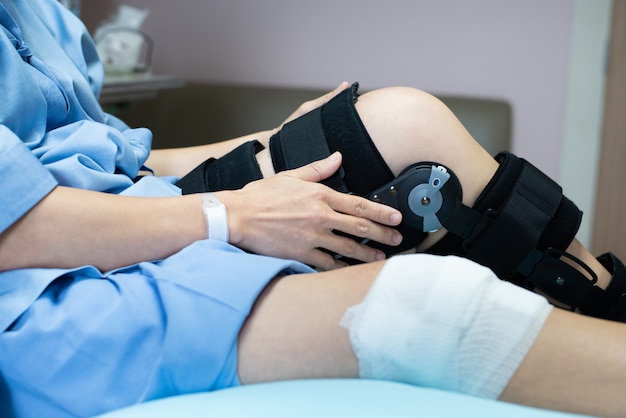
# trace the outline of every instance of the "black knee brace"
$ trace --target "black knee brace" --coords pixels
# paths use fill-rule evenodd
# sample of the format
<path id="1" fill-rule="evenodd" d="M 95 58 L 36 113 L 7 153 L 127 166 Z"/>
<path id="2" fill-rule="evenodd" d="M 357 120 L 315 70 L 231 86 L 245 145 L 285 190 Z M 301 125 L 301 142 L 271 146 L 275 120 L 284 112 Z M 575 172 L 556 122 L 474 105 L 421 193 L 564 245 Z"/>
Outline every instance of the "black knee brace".
<path id="1" fill-rule="evenodd" d="M 336 151 L 342 152 L 343 161 L 341 170 L 331 179 L 326 184 L 340 191 L 353 193 L 363 197 L 374 189 L 387 183 L 395 177 L 378 151 L 359 117 L 355 104 L 358 98 L 358 83 L 354 83 L 350 89 L 346 89 L 322 106 L 297 119 L 285 124 L 283 128 L 270 139 L 270 150 L 274 167 L 277 172 L 296 168 L 326 157 Z"/>
<path id="2" fill-rule="evenodd" d="M 509 153 L 501 153 L 496 157 L 500 164 L 499 169 L 472 208 L 462 205 L 460 192 L 457 199 L 452 198 L 453 189 L 448 190 L 447 202 L 437 214 L 437 220 L 448 230 L 448 234 L 428 251 L 433 254 L 462 256 L 491 268 L 499 277 L 526 288 L 539 291 L 552 299 L 557 306 L 580 311 L 585 314 L 615 320 L 626 321 L 626 268 L 613 254 L 605 254 L 598 259 L 614 276 L 606 291 L 596 286 L 597 276 L 586 264 L 566 251 L 573 240 L 580 224 L 582 213 L 571 201 L 564 196 L 560 187 L 530 163 Z M 448 170 L 453 178 L 455 174 Z"/>
<path id="3" fill-rule="evenodd" d="M 533 249 L 544 251 L 549 248 L 564 251 L 574 239 L 583 215 L 574 204 L 564 196 L 559 186 L 531 164 L 509 153 L 501 153 L 496 158 L 501 165 L 493 178 L 481 194 L 472 208 L 460 205 L 445 226 L 452 234 L 445 237 L 430 250 L 434 253 L 461 254 L 483 264 L 487 264 L 500 277 L 514 280 L 519 267 Z M 524 285 L 527 281 L 519 278 L 519 284 Z M 494 259 L 492 254 L 503 253 Z M 503 244 L 507 244 L 504 252 Z"/>
<path id="4" fill-rule="evenodd" d="M 256 154 L 265 148 L 259 141 L 249 141 L 236 148 L 221 158 L 217 159 L 212 158 L 205 161 L 195 168 L 189 173 L 178 181 L 176 185 L 182 189 L 182 194 L 188 194 L 224 190 L 229 190 L 240 189 L 248 183 L 263 178 L 261 171 L 256 159 Z"/>
<path id="5" fill-rule="evenodd" d="M 323 183 L 336 190 L 363 196 L 372 195 L 372 190 L 393 182 L 395 177 L 378 151 L 359 117 L 355 104 L 358 98 L 358 83 L 354 83 L 350 89 L 344 90 L 326 104 L 287 124 L 270 139 L 270 150 L 274 167 L 277 172 L 300 167 L 309 163 L 329 156 L 332 152 L 341 151 L 343 158 L 341 169 Z M 390 254 L 416 247 L 427 235 L 404 221 L 398 228 L 404 239 L 398 247 L 391 247 L 374 242 L 367 242 L 371 246 L 383 250 L 386 254 Z M 410 175 L 410 181 L 422 181 L 421 170 L 419 179 Z M 381 197 L 393 195 L 381 192 Z M 343 258 L 349 262 L 356 261 Z"/>
<path id="6" fill-rule="evenodd" d="M 276 171 L 296 168 L 327 156 L 333 151 L 341 151 L 344 157 L 342 169 L 325 183 L 334 189 L 359 195 L 396 207 L 404 214 L 403 223 L 397 228 L 405 238 L 399 247 L 391 247 L 372 242 L 367 244 L 392 255 L 418 246 L 431 231 L 443 226 L 450 232 L 427 252 L 435 254 L 456 255 L 465 257 L 491 268 L 499 277 L 526 288 L 541 291 L 562 307 L 579 310 L 584 314 L 626 322 L 626 268 L 613 254 L 605 254 L 597 259 L 614 277 L 606 290 L 596 287 L 597 276 L 580 260 L 566 252 L 579 227 L 582 214 L 574 204 L 564 196 L 559 186 L 531 164 L 509 153 L 501 153 L 496 157 L 501 166 L 472 208 L 463 205 L 461 184 L 451 170 L 437 163 L 420 163 L 412 165 L 395 178 L 378 152 L 361 121 L 354 105 L 358 97 L 356 84 L 321 107 L 285 125 L 270 141 L 270 150 Z M 239 188 L 262 176 L 254 155 L 264 147 L 252 140 L 219 159 L 206 161 L 178 183 L 185 193 Z"/>
<path id="7" fill-rule="evenodd" d="M 284 125 L 282 129 L 270 138 L 270 151 L 276 172 L 297 168 L 329 156 L 332 152 L 339 151 L 344 155 L 341 169 L 334 175 L 323 183 L 337 190 L 364 196 L 374 189 L 394 179 L 393 174 L 374 145 L 357 112 L 355 104 L 358 98 L 358 83 L 354 83 L 350 89 L 346 89 L 322 106 Z M 191 193 L 240 188 L 249 182 L 262 178 L 255 155 L 264 148 L 257 140 L 245 143 L 219 159 L 210 159 L 202 163 L 176 184 L 183 189 L 183 193 Z"/>

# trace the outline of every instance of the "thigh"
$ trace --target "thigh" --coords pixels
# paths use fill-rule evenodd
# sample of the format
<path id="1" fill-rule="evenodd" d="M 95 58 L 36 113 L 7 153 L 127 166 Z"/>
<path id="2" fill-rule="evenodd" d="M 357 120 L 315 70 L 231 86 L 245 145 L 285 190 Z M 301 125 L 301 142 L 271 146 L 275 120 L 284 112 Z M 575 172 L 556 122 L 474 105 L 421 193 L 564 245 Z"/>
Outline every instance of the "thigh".
<path id="1" fill-rule="evenodd" d="M 287 276 L 277 280 L 268 286 L 257 302 L 240 335 L 239 354 L 239 374 L 242 384 L 301 378 L 327 378 L 358 377 L 358 364 L 350 344 L 347 330 L 340 325 L 341 319 L 348 308 L 361 302 L 385 262 L 376 262 L 310 275 Z"/>

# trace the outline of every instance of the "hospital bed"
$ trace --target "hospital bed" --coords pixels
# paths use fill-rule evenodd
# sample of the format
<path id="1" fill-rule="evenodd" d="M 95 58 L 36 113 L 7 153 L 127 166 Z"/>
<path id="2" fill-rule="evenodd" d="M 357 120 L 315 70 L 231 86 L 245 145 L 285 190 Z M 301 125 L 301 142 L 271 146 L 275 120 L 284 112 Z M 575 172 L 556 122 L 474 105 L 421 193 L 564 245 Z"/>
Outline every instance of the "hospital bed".
<path id="1" fill-rule="evenodd" d="M 420 388 L 398 383 L 369 380 L 343 379 L 315 379 L 258 384 L 220 390 L 215 392 L 186 395 L 158 400 L 108 413 L 97 418 L 315 418 L 356 417 L 360 418 L 471 417 L 492 418 L 573 418 L 578 416 L 467 396 L 433 389 Z"/>

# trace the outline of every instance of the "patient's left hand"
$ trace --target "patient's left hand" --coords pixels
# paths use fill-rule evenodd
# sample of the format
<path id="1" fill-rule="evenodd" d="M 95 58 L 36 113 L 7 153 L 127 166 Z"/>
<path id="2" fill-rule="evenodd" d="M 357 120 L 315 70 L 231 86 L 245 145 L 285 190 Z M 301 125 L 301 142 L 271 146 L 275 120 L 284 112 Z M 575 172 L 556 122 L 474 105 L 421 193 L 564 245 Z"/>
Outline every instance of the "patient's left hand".
<path id="1" fill-rule="evenodd" d="M 402 236 L 393 228 L 401 222 L 401 213 L 390 207 L 356 196 L 338 192 L 319 183 L 333 174 L 341 166 L 341 154 L 335 153 L 326 159 L 314 162 L 301 168 L 282 172 L 274 176 L 253 182 L 239 190 L 217 192 L 218 197 L 227 207 L 231 243 L 243 249 L 264 255 L 297 260 L 323 270 L 333 269 L 346 265 L 320 248 L 354 259 L 366 262 L 384 259 L 384 254 L 380 251 L 359 243 L 350 238 L 335 234 L 334 230 L 390 245 L 399 245 Z"/>

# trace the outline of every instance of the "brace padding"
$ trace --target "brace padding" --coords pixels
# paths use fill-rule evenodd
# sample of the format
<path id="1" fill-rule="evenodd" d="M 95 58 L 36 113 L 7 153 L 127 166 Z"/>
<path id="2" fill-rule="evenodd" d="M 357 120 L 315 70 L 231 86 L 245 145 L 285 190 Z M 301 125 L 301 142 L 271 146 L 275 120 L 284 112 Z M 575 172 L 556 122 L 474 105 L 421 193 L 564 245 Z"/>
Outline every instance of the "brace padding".
<path id="1" fill-rule="evenodd" d="M 203 162 L 188 174 L 179 180 L 176 185 L 182 189 L 182 194 L 188 194 L 224 190 L 231 190 L 240 189 L 250 182 L 263 178 L 261 171 L 256 158 L 256 154 L 265 148 L 260 142 L 255 140 L 244 143 L 224 156 L 218 159 L 211 158 Z"/>
<path id="2" fill-rule="evenodd" d="M 561 187 L 530 163 L 509 153 L 501 153 L 495 158 L 500 162 L 500 166 L 491 181 L 477 200 L 473 208 L 460 207 L 458 214 L 447 227 L 451 233 L 428 251 L 437 254 L 451 254 L 462 255 L 492 269 L 499 277 L 511 280 L 516 276 L 518 268 L 533 249 L 545 250 L 549 248 L 565 250 L 573 240 L 580 224 L 582 213 L 570 200 L 563 196 Z"/>
<path id="3" fill-rule="evenodd" d="M 354 83 L 351 88 L 343 91 L 321 107 L 284 125 L 282 129 L 270 139 L 270 149 L 275 170 L 280 171 L 296 168 L 327 156 L 336 151 L 341 151 L 343 158 L 342 169 L 325 184 L 337 190 L 364 196 L 373 190 L 391 181 L 395 177 L 376 148 L 358 114 L 355 105 L 358 95 L 358 83 Z"/>
<path id="4" fill-rule="evenodd" d="M 358 96 L 359 83 L 354 83 L 350 89 L 346 89 L 322 107 L 322 122 L 329 148 L 331 152 L 340 151 L 344 155 L 343 165 L 345 172 L 344 180 L 351 192 L 363 197 L 373 190 L 393 180 L 395 177 L 379 152 L 364 125 L 355 106 Z"/>

